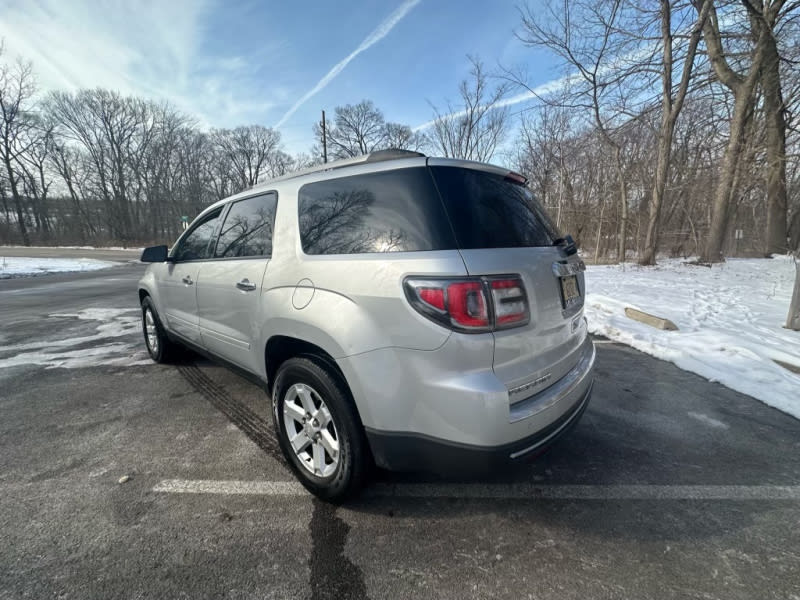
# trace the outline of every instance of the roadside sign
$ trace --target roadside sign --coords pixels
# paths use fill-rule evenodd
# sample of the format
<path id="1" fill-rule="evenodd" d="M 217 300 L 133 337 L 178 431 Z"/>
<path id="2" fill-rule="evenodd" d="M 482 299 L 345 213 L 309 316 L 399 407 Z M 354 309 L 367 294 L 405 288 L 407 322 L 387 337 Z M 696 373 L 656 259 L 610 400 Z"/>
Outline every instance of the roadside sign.
<path id="1" fill-rule="evenodd" d="M 181 215 L 181 219 L 182 229 L 185 230 L 188 228 L 188 216 L 184 216 L 186 215 L 182 216 Z"/>

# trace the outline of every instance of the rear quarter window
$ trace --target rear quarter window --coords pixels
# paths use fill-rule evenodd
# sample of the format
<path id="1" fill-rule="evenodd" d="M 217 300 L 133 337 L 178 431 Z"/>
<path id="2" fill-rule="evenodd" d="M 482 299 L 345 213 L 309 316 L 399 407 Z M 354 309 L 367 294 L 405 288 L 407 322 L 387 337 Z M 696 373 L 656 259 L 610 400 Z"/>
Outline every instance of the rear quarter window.
<path id="1" fill-rule="evenodd" d="M 559 236 L 554 223 L 528 188 L 521 184 L 511 181 L 500 175 L 483 171 L 456 167 L 430 167 L 451 222 L 460 249 L 551 246 Z"/>
<path id="2" fill-rule="evenodd" d="M 277 201 L 277 194 L 272 193 L 264 195 L 240 200 L 232 204 L 223 224 L 216 247 L 215 256 L 219 258 L 271 256 L 272 250 L 273 231 Z"/>
<path id="3" fill-rule="evenodd" d="M 306 254 L 348 254 L 422 251 L 452 249 L 456 247 L 451 228 L 427 167 L 418 167 L 349 176 L 307 184 L 299 190 L 298 201 L 300 237 L 303 250 Z"/>

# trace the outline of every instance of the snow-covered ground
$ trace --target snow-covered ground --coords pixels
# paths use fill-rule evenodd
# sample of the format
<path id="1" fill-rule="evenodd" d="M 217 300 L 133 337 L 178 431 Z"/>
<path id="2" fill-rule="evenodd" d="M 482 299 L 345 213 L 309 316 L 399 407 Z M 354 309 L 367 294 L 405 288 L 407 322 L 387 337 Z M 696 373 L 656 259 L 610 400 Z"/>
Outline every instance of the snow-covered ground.
<path id="1" fill-rule="evenodd" d="M 141 247 L 132 248 L 130 247 L 127 248 L 118 246 L 31 246 L 9 245 L 2 245 L 0 248 L 0 252 L 2 252 L 2 248 L 27 249 L 45 249 L 49 250 L 56 249 L 81 250 L 103 250 L 126 251 L 142 253 L 140 252 L 145 248 Z"/>
<path id="2" fill-rule="evenodd" d="M 791 258 L 777 257 L 772 259 L 732 259 L 711 268 L 688 265 L 679 260 L 662 260 L 657 267 L 639 267 L 634 265 L 588 266 L 586 274 L 587 284 L 586 313 L 590 331 L 631 346 L 650 355 L 672 362 L 681 368 L 756 398 L 800 419 L 800 376 L 776 364 L 774 359 L 800 368 L 800 332 L 784 329 L 796 269 Z M 679 331 L 661 331 L 630 319 L 623 314 L 626 306 L 669 319 L 678 326 Z"/>
<path id="3" fill-rule="evenodd" d="M 0 257 L 0 279 L 31 276 L 60 272 L 68 272 L 89 271 L 107 268 L 114 266 L 119 263 L 85 258 L 35 258 L 13 257 Z"/>
<path id="4" fill-rule="evenodd" d="M 141 318 L 139 309 L 87 308 L 74 313 L 60 313 L 48 315 L 47 319 L 51 320 L 54 334 L 51 338 L 14 344 L 5 344 L 0 336 L 0 369 L 30 365 L 36 365 L 48 368 L 74 368 L 104 366 L 128 366 L 153 364 L 146 352 L 141 332 Z"/>

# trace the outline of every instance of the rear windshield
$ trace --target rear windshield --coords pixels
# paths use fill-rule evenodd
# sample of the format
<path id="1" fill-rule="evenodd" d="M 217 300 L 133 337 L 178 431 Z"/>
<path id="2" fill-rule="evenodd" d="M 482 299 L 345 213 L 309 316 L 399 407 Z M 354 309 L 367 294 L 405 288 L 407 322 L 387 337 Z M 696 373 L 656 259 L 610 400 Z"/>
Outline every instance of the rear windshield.
<path id="1" fill-rule="evenodd" d="M 555 225 L 528 188 L 496 174 L 457 167 L 436 166 L 431 169 L 452 224 L 459 248 L 466 249 L 549 246 L 559 237 Z"/>
<path id="2" fill-rule="evenodd" d="M 455 240 L 429 171 L 424 167 L 393 170 L 342 177 L 308 184 L 301 187 L 298 194 L 299 224 L 302 249 L 307 254 L 352 254 L 382 252 L 402 252 L 455 249 Z"/>

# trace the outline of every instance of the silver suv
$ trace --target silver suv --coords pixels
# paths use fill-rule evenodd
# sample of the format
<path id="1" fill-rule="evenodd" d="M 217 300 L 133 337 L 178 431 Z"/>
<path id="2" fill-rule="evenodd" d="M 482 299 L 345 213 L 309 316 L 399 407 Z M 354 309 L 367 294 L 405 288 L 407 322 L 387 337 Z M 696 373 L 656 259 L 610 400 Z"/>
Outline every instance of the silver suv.
<path id="1" fill-rule="evenodd" d="M 428 470 L 447 473 L 479 472 L 540 451 L 578 421 L 590 398 L 595 352 L 583 317 L 584 267 L 570 238 L 562 238 L 519 174 L 495 166 L 401 151 L 385 151 L 300 171 L 265 183 L 206 208 L 169 250 L 161 245 L 144 250 L 142 261 L 151 263 L 139 284 L 145 342 L 153 360 L 167 362 L 178 344 L 188 346 L 256 375 L 269 390 L 275 427 L 281 448 L 297 477 L 311 492 L 327 500 L 340 500 L 360 488 L 371 463 L 392 470 Z"/>

